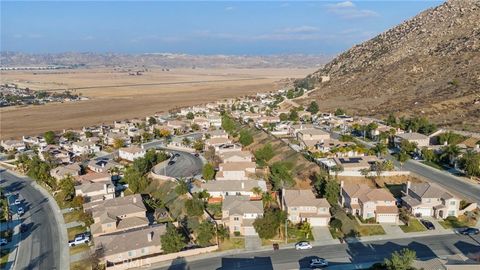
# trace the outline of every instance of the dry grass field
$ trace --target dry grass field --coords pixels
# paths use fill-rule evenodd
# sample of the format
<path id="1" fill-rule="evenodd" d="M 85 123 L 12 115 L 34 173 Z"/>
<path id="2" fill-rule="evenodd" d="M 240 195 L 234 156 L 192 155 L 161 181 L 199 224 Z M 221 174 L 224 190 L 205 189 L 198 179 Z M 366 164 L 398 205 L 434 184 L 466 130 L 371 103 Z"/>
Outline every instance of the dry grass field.
<path id="1" fill-rule="evenodd" d="M 278 86 L 278 81 L 285 78 L 300 78 L 312 72 L 314 69 L 178 69 L 167 71 L 159 69 L 152 69 L 140 76 L 131 76 L 126 72 L 117 71 L 112 68 L 98 69 L 45 71 L 1 71 L 0 83 L 12 83 L 35 90 L 46 90 L 59 91 L 66 88 L 89 98 L 89 101 L 49 104 L 38 106 L 0 108 L 0 120 L 1 124 L 0 139 L 19 137 L 25 135 L 36 135 L 48 130 L 60 130 L 104 123 L 110 123 L 115 120 L 120 120 L 146 116 L 158 112 L 163 112 L 173 108 L 209 102 L 224 98 L 274 90 Z"/>

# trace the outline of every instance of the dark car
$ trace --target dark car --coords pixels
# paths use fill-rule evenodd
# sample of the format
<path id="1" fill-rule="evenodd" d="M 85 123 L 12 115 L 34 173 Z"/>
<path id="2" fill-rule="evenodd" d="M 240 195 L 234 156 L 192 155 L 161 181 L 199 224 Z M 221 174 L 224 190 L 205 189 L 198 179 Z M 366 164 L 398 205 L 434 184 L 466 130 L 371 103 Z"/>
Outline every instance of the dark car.
<path id="1" fill-rule="evenodd" d="M 424 219 L 420 220 L 423 225 L 429 230 L 435 230 L 435 227 L 432 222 L 431 222 L 427 220 L 422 220 Z"/>
<path id="2" fill-rule="evenodd" d="M 279 244 L 278 243 L 274 243 L 273 246 L 273 250 L 279 250 Z"/>
<path id="3" fill-rule="evenodd" d="M 21 224 L 20 227 L 20 232 L 23 233 L 28 231 L 29 227 L 27 224 Z"/>
<path id="4" fill-rule="evenodd" d="M 169 166 L 174 164 L 176 162 L 173 160 L 169 161 L 168 164 Z"/>
<path id="5" fill-rule="evenodd" d="M 310 262 L 310 268 L 313 269 L 320 269 L 328 266 L 328 261 L 323 258 L 315 258 L 317 259 L 312 259 Z"/>
<path id="6" fill-rule="evenodd" d="M 466 228 L 460 232 L 463 235 L 476 235 L 480 233 L 480 230 L 476 228 Z"/>

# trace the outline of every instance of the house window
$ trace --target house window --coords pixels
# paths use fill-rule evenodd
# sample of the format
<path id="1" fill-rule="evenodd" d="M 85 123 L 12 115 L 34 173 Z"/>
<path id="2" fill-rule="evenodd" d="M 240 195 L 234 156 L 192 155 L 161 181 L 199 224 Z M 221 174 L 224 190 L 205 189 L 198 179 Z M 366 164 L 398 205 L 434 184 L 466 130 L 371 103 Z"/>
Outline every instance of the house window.
<path id="1" fill-rule="evenodd" d="M 113 224 L 109 223 L 108 222 L 107 227 L 112 227 L 112 225 Z"/>
<path id="2" fill-rule="evenodd" d="M 296 211 L 298 209 L 296 207 L 292 207 L 291 209 L 292 211 Z"/>
<path id="3" fill-rule="evenodd" d="M 240 231 L 240 230 L 239 226 L 234 226 L 234 231 Z"/>
<path id="4" fill-rule="evenodd" d="M 240 219 L 238 217 L 234 217 L 234 221 L 238 221 Z"/>
<path id="5" fill-rule="evenodd" d="M 142 254 L 145 254 L 145 248 L 142 248 L 141 251 Z"/>
<path id="6" fill-rule="evenodd" d="M 451 210 L 453 211 L 449 211 L 448 213 L 448 216 L 455 216 L 455 211 Z"/>
<path id="7" fill-rule="evenodd" d="M 454 201 L 450 201 L 450 205 L 455 205 L 456 202 Z"/>

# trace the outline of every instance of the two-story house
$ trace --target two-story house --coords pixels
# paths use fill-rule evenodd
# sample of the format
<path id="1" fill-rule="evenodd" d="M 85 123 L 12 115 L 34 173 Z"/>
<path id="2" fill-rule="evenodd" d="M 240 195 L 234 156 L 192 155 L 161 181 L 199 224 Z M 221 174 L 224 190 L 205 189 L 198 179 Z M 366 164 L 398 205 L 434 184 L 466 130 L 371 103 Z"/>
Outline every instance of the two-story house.
<path id="1" fill-rule="evenodd" d="M 263 192 L 267 191 L 266 182 L 263 180 L 212 180 L 205 183 L 202 183 L 198 191 L 207 190 L 212 200 L 210 201 L 220 201 L 224 198 L 228 196 L 235 195 L 243 195 L 248 196 L 251 198 L 255 198 L 258 196 L 253 192 L 254 188 L 259 188 Z"/>
<path id="2" fill-rule="evenodd" d="M 232 151 L 230 152 L 226 152 L 219 155 L 219 156 L 223 162 L 224 163 L 243 162 L 251 162 L 253 158 L 253 155 L 248 151 Z"/>
<path id="3" fill-rule="evenodd" d="M 115 198 L 102 201 L 97 201 L 86 203 L 84 205 L 84 211 L 91 213 L 94 220 L 94 223 L 90 226 L 91 232 L 94 237 L 100 235 L 146 226 L 150 223 L 146 217 L 146 208 L 143 202 L 140 194 L 136 194 L 128 196 Z"/>
<path id="4" fill-rule="evenodd" d="M 79 185 L 75 186 L 75 196 L 82 196 L 85 200 L 85 202 L 104 201 L 102 200 L 113 199 L 115 196 L 115 188 L 113 184 L 110 181 L 106 182 L 86 182 Z"/>
<path id="5" fill-rule="evenodd" d="M 397 134 L 394 139 L 394 142 L 397 147 L 400 147 L 402 141 L 408 141 L 408 142 L 416 144 L 419 149 L 423 147 L 428 147 L 430 143 L 430 138 L 427 136 L 419 133 L 413 132 L 409 132 L 411 133 L 405 133 Z"/>
<path id="6" fill-rule="evenodd" d="M 223 163 L 219 164 L 219 170 L 216 175 L 216 180 L 246 180 L 250 179 L 250 175 L 255 173 L 256 168 L 256 164 L 253 162 L 231 162 L 229 163 Z"/>
<path id="7" fill-rule="evenodd" d="M 297 132 L 297 138 L 299 141 L 302 147 L 304 147 L 308 148 L 313 147 L 319 142 L 330 139 L 330 134 L 327 132 L 319 129 L 313 128 L 309 129 L 305 129 Z"/>
<path id="8" fill-rule="evenodd" d="M 77 155 L 88 154 L 88 155 L 96 153 L 100 151 L 100 148 L 95 142 L 91 141 L 84 140 L 80 141 L 72 143 L 72 151 Z"/>
<path id="9" fill-rule="evenodd" d="M 398 210 L 395 199 L 391 193 L 385 189 L 377 188 L 372 188 L 365 184 L 345 184 L 342 180 L 340 194 L 342 207 L 346 209 L 347 213 L 357 215 L 365 219 L 375 218 L 376 221 L 380 223 L 398 223 L 399 217 Z"/>
<path id="10" fill-rule="evenodd" d="M 137 146 L 129 146 L 131 147 L 120 148 L 118 152 L 121 159 L 127 160 L 133 162 L 135 159 L 144 157 L 146 153 L 145 149 L 142 148 Z"/>
<path id="11" fill-rule="evenodd" d="M 282 201 L 283 209 L 287 211 L 288 217 L 289 220 L 294 223 L 309 222 L 311 226 L 327 226 L 331 217 L 329 209 L 330 209 L 330 205 L 325 198 L 316 198 L 315 194 L 310 190 L 292 190 L 282 189 Z"/>
<path id="12" fill-rule="evenodd" d="M 255 235 L 257 234 L 253 226 L 255 219 L 263 216 L 263 204 L 261 200 L 251 201 L 249 196 L 226 196 L 222 204 L 222 221 L 225 226 L 229 228 L 230 233 L 239 232 L 243 235 Z"/>
<path id="13" fill-rule="evenodd" d="M 402 199 L 403 204 L 410 210 L 413 215 L 420 216 L 432 216 L 432 217 L 445 219 L 449 216 L 454 216 L 458 218 L 460 206 L 460 199 L 436 184 L 430 183 L 412 183 L 408 181 Z"/>

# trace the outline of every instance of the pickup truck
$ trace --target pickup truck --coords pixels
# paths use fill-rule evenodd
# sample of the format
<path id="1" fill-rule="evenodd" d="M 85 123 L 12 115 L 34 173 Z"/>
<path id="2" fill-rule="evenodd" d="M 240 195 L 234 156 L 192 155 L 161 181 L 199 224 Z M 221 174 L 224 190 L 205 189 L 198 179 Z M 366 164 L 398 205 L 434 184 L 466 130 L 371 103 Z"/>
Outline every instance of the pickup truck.
<path id="1" fill-rule="evenodd" d="M 70 247 L 74 247 L 74 246 L 82 244 L 89 243 L 90 240 L 88 236 L 86 235 L 78 235 L 80 236 L 76 236 L 74 240 L 69 241 L 69 245 Z"/>

